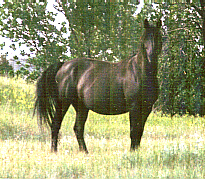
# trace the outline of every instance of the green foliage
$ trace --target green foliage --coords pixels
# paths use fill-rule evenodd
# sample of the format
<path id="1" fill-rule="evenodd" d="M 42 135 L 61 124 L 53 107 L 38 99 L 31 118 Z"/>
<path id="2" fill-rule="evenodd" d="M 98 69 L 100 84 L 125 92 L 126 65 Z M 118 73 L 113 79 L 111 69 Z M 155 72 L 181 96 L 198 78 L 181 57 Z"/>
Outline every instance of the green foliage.
<path id="1" fill-rule="evenodd" d="M 30 53 L 27 53 L 23 50 L 21 50 L 21 55 L 28 57 L 31 65 L 37 68 L 38 73 L 40 69 L 44 69 L 50 64 L 60 60 L 64 59 L 67 49 L 68 41 L 63 37 L 63 33 L 66 33 L 65 24 L 62 24 L 62 28 L 64 28 L 64 31 L 58 30 L 55 25 L 51 24 L 54 22 L 56 14 L 46 11 L 46 7 L 47 3 L 13 3 L 5 2 L 0 8 L 0 35 L 4 37 L 10 38 L 13 42 L 17 42 L 20 48 L 23 44 L 30 48 Z M 28 76 L 28 68 L 25 67 L 20 70 L 21 74 Z M 20 64 L 21 62 L 16 55 L 13 59 Z M 14 51 L 17 48 L 15 43 L 10 46 Z M 31 58 L 32 54 L 36 56 L 35 58 Z M 3 47 L 6 44 L 2 44 Z M 44 60 L 39 60 L 39 58 L 42 59 Z"/>
<path id="2" fill-rule="evenodd" d="M 1 77 L 3 75 L 11 76 L 11 78 L 14 74 L 13 68 L 6 59 L 6 57 L 2 55 L 0 61 L 0 73 Z"/>
<path id="3" fill-rule="evenodd" d="M 163 27 L 162 31 L 163 35 L 163 48 L 162 53 L 159 59 L 158 74 L 160 89 L 160 95 L 155 107 L 164 113 L 173 115 L 178 114 L 182 115 L 187 114 L 193 115 L 200 114 L 201 116 L 205 115 L 205 98 L 204 94 L 205 80 L 205 68 L 204 44 L 202 34 L 202 29 L 198 27 L 202 22 L 202 18 L 196 10 L 191 4 L 171 4 L 172 6 L 167 3 L 156 6 L 154 9 L 152 5 L 147 5 L 138 16 L 146 17 L 152 21 L 154 21 L 159 18 L 163 18 Z"/>
<path id="4" fill-rule="evenodd" d="M 158 103 L 161 107 L 161 110 L 165 113 L 170 113 L 171 115 L 178 114 L 185 114 L 187 113 L 193 115 L 199 114 L 204 115 L 204 108 L 205 106 L 203 94 L 203 87 L 205 84 L 205 79 L 203 74 L 205 73 L 203 63 L 204 65 L 204 51 L 202 35 L 201 29 L 196 27 L 195 22 L 202 23 L 201 17 L 198 14 L 191 6 L 176 4 L 178 5 L 166 6 L 162 6 L 160 10 L 164 12 L 164 17 L 165 19 L 164 24 L 167 28 L 164 35 L 165 35 L 164 52 L 161 57 L 159 61 L 159 79 L 161 86 L 161 92 L 160 97 Z"/>
<path id="5" fill-rule="evenodd" d="M 36 55 L 34 58 L 29 58 L 26 64 L 17 72 L 19 76 L 25 76 L 30 80 L 35 80 L 49 64 L 59 61 L 66 61 L 76 57 L 92 57 L 100 60 L 117 61 L 124 60 L 135 54 L 138 46 L 143 29 L 142 21 L 146 18 L 154 22 L 161 18 L 163 21 L 163 50 L 159 60 L 158 75 L 161 92 L 155 107 L 165 113 L 173 115 L 178 114 L 195 114 L 205 115 L 205 98 L 204 94 L 205 78 L 205 68 L 204 51 L 201 25 L 202 19 L 195 5 L 191 4 L 172 4 L 166 3 L 158 5 L 154 4 L 150 5 L 145 5 L 141 12 L 135 18 L 133 15 L 136 9 L 136 5 L 127 3 L 81 3 L 77 2 L 68 4 L 62 3 L 58 3 L 55 7 L 58 11 L 64 14 L 69 23 L 69 29 L 71 33 L 69 38 L 65 38 L 64 34 L 68 33 L 65 22 L 61 23 L 61 28 L 59 31 L 53 24 L 56 14 L 46 11 L 46 3 L 23 4 L 15 3 L 6 3 L 1 7 L 0 14 L 1 35 L 13 39 L 14 42 L 18 42 L 20 47 L 23 43 L 30 47 L 30 52 Z M 71 53 L 71 58 L 65 55 L 68 49 L 69 46 Z M 27 69 L 33 65 L 36 69 L 31 72 Z M 11 48 L 16 49 L 15 44 L 11 44 Z M 15 60 L 20 62 L 16 56 Z M 26 54 L 22 50 L 22 54 Z"/>
<path id="6" fill-rule="evenodd" d="M 84 56 L 88 57 L 92 57 L 103 60 L 102 59 L 110 61 L 123 60 L 127 58 L 136 50 L 137 43 L 142 30 L 141 25 L 141 19 L 134 19 L 133 15 L 135 10 L 136 10 L 136 6 L 132 5 L 128 5 L 123 3 L 92 3 L 88 4 L 84 3 L 78 3 L 77 5 L 74 3 L 69 5 L 71 6 L 61 5 L 64 11 L 66 16 L 70 23 L 71 35 L 69 40 L 69 44 L 71 51 L 72 56 L 80 57 Z M 138 34 L 138 36 L 135 35 Z"/>

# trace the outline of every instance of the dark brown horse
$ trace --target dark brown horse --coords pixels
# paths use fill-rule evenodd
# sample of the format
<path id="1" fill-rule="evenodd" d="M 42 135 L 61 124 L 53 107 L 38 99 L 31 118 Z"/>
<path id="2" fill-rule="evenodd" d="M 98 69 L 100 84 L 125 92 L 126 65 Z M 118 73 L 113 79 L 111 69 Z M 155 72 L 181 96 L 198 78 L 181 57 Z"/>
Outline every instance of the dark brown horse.
<path id="1" fill-rule="evenodd" d="M 35 105 L 35 109 L 37 109 L 39 118 L 41 122 L 45 122 L 49 124 L 51 128 L 51 133 L 52 137 L 51 146 L 52 151 L 57 151 L 58 136 L 62 121 L 71 103 L 76 111 L 76 119 L 74 129 L 80 150 L 88 153 L 84 139 L 84 126 L 90 109 L 100 114 L 111 115 L 121 114 L 129 112 L 130 118 L 131 151 L 138 148 L 143 132 L 146 120 L 152 109 L 152 107 L 158 97 L 158 85 L 157 76 L 158 56 L 162 47 L 162 37 L 160 31 L 161 25 L 161 21 L 158 21 L 156 27 L 150 25 L 146 19 L 144 25 L 145 30 L 141 40 L 140 46 L 136 55 L 128 60 L 117 63 L 111 63 L 103 61 L 99 61 L 88 58 L 76 59 L 63 63 L 52 65 L 45 71 L 44 71 L 37 84 L 37 97 Z"/>

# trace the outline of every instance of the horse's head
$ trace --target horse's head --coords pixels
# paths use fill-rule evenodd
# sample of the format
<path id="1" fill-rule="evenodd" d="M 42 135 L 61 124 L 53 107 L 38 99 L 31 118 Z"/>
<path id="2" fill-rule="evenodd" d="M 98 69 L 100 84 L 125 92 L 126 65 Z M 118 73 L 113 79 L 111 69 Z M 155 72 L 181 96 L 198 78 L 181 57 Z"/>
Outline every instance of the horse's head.
<path id="1" fill-rule="evenodd" d="M 161 20 L 158 21 L 156 27 L 149 24 L 149 22 L 145 18 L 144 25 L 145 31 L 143 39 L 143 45 L 145 54 L 149 63 L 153 63 L 153 60 L 157 59 L 158 54 L 161 52 L 162 46 L 162 36 L 160 30 L 162 25 Z"/>

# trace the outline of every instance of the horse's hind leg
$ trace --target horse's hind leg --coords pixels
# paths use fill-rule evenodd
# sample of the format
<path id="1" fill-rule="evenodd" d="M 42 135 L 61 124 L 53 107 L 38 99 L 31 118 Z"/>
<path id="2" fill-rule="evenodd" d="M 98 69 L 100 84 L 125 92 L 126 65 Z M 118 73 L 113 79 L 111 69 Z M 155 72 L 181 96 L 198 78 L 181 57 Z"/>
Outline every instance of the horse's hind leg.
<path id="1" fill-rule="evenodd" d="M 68 104 L 62 104 L 62 102 L 58 102 L 57 109 L 56 107 L 56 112 L 54 118 L 52 119 L 51 132 L 51 151 L 53 152 L 57 152 L 57 146 L 58 142 L 59 132 L 61 125 L 61 124 L 66 113 L 70 105 Z"/>
<path id="2" fill-rule="evenodd" d="M 77 138 L 77 139 L 79 146 L 80 151 L 84 151 L 84 152 L 88 153 L 84 139 L 84 128 L 86 120 L 88 115 L 88 111 L 89 111 L 85 106 L 83 103 L 79 102 L 75 104 L 73 104 L 73 105 L 76 111 L 76 119 L 74 127 L 74 131 Z"/>

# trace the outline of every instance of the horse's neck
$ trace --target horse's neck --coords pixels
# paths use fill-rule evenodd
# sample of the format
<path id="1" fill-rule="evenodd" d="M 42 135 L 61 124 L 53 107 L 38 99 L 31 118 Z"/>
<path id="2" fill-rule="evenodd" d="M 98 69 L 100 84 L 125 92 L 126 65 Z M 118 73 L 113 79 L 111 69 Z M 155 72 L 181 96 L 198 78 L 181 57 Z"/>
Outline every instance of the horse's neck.
<path id="1" fill-rule="evenodd" d="M 130 59 L 133 64 L 134 64 L 135 68 L 136 68 L 141 71 L 143 75 L 149 76 L 156 77 L 157 73 L 157 69 L 158 63 L 157 57 L 153 57 L 152 61 L 153 62 L 149 63 L 147 58 L 146 57 L 143 53 L 144 52 L 138 52 L 135 56 Z"/>

